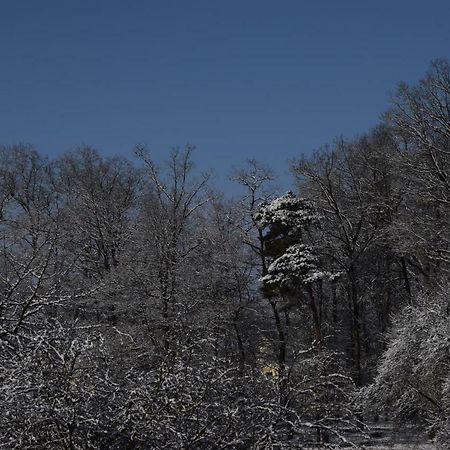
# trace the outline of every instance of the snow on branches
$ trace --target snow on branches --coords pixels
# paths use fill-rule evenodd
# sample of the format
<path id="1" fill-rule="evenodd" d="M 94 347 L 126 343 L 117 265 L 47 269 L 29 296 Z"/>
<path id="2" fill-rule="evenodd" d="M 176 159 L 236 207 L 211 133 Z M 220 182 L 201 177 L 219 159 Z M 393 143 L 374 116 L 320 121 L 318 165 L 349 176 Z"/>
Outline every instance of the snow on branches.
<path id="1" fill-rule="evenodd" d="M 368 403 L 376 410 L 384 409 L 390 411 L 398 419 L 423 417 L 432 427 L 439 428 L 447 421 L 450 408 L 450 397 L 447 390 L 450 383 L 449 369 L 450 365 L 450 324 L 448 286 L 444 286 L 441 292 L 420 294 L 413 305 L 408 305 L 395 317 L 392 329 L 388 336 L 388 345 L 379 365 L 378 372 L 373 384 L 368 388 L 366 394 Z"/>
<path id="2" fill-rule="evenodd" d="M 338 275 L 321 269 L 319 259 L 313 247 L 305 244 L 303 230 L 310 225 L 319 222 L 320 218 L 312 201 L 295 196 L 291 191 L 284 195 L 269 202 L 262 203 L 255 217 L 255 221 L 263 228 L 270 227 L 270 231 L 266 235 L 266 248 L 273 259 L 261 281 L 269 286 L 281 288 L 292 287 L 299 284 L 310 284 L 321 279 L 333 279 Z"/>
<path id="3" fill-rule="evenodd" d="M 297 197 L 290 191 L 284 195 L 269 202 L 263 202 L 260 206 L 258 211 L 254 217 L 255 222 L 262 228 L 266 227 L 273 224 L 289 227 L 300 227 L 317 221 L 321 218 L 317 213 L 312 202 L 307 199 Z"/>
<path id="4" fill-rule="evenodd" d="M 269 267 L 268 272 L 261 280 L 270 285 L 277 285 L 281 287 L 292 284 L 296 282 L 304 284 L 309 284 L 322 279 L 332 279 L 337 278 L 338 274 L 325 271 L 319 269 L 319 259 L 314 253 L 312 247 L 302 244 L 296 244 L 289 247 L 283 255 L 273 261 Z"/>

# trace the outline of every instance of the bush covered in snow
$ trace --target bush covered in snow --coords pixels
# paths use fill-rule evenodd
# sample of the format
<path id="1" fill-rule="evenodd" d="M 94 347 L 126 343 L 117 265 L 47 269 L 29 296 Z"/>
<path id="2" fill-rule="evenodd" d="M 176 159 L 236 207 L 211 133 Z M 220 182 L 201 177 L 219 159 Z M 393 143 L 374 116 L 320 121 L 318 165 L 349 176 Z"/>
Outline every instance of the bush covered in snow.
<path id="1" fill-rule="evenodd" d="M 448 433 L 448 422 L 450 410 L 450 295 L 448 287 L 435 294 L 422 294 L 415 304 L 406 306 L 394 322 L 393 328 L 388 337 L 388 347 L 382 359 L 374 383 L 366 390 L 365 395 L 369 405 L 376 410 L 382 409 L 398 420 L 417 420 L 425 422 L 429 429 L 439 434 Z"/>

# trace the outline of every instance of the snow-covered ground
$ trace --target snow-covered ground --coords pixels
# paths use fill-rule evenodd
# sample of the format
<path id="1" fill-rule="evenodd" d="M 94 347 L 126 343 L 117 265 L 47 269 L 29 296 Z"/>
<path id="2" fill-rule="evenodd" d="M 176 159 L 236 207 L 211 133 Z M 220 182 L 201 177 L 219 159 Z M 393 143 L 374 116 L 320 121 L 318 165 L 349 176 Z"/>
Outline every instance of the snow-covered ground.
<path id="1" fill-rule="evenodd" d="M 411 443 L 407 444 L 403 444 L 383 445 L 378 445 L 366 447 L 364 447 L 368 450 L 386 450 L 390 449 L 397 450 L 434 450 L 437 448 L 432 444 L 428 444 L 418 443 L 416 444 Z"/>
<path id="2" fill-rule="evenodd" d="M 383 444 L 365 445 L 358 448 L 369 450 L 436 450 L 436 445 L 429 443 L 394 443 L 392 444 L 388 443 Z M 304 450 L 322 450 L 330 447 L 320 447 L 314 446 L 316 447 L 305 447 Z M 346 448 L 352 448 L 351 446 Z"/>
<path id="3" fill-rule="evenodd" d="M 434 444 L 428 440 L 426 434 L 413 427 L 406 427 L 400 430 L 394 427 L 390 424 L 377 424 L 371 427 L 369 434 L 372 438 L 370 443 L 365 444 L 363 448 L 366 448 L 372 450 L 385 450 L 389 449 L 400 450 L 435 450 L 436 448 Z"/>
<path id="4" fill-rule="evenodd" d="M 361 434 L 346 434 L 346 438 L 358 446 L 357 448 L 372 450 L 436 450 L 436 446 L 428 439 L 425 433 L 412 426 L 406 426 L 400 430 L 395 427 L 390 423 L 384 422 L 381 423 L 371 424 L 365 435 Z M 320 446 L 312 443 L 302 448 L 309 450 L 318 450 L 326 448 L 332 448 L 334 447 Z M 336 448 L 355 448 L 350 445 Z"/>

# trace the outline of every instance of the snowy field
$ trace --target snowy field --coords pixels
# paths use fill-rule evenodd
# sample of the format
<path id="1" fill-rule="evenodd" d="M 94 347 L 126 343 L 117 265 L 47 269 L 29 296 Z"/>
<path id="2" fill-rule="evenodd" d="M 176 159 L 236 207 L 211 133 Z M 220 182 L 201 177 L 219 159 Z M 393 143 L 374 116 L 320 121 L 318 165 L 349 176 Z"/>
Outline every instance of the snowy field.
<path id="1" fill-rule="evenodd" d="M 357 448 L 369 450 L 436 450 L 436 445 L 429 443 L 386 443 L 382 444 L 365 445 Z M 322 447 L 313 446 L 309 447 L 301 447 L 305 450 L 322 450 L 329 447 Z M 356 448 L 354 447 L 347 447 L 350 448 Z"/>
<path id="2" fill-rule="evenodd" d="M 390 444 L 382 445 L 366 446 L 362 448 L 369 450 L 386 450 L 390 449 L 395 450 L 436 450 L 436 446 L 432 444 L 418 443 L 414 444 L 413 442 L 408 444 L 405 443 L 401 444 Z"/>
<path id="3" fill-rule="evenodd" d="M 384 443 L 375 443 L 372 445 L 363 445 L 357 448 L 369 450 L 436 450 L 436 446 L 431 443 L 411 443 L 390 443 L 386 442 Z M 313 446 L 309 447 L 301 447 L 305 450 L 322 450 L 329 447 L 322 447 Z M 346 447 L 349 448 L 356 448 L 354 447 Z"/>
<path id="4" fill-rule="evenodd" d="M 358 447 L 333 444 L 337 447 L 322 445 L 312 444 L 300 447 L 306 450 L 316 450 L 328 448 L 357 448 L 371 450 L 436 450 L 437 447 L 430 441 L 429 441 L 424 433 L 411 426 L 406 426 L 403 430 L 398 430 L 389 423 L 385 422 L 371 425 L 366 435 L 352 434 L 347 434 L 346 438 Z"/>

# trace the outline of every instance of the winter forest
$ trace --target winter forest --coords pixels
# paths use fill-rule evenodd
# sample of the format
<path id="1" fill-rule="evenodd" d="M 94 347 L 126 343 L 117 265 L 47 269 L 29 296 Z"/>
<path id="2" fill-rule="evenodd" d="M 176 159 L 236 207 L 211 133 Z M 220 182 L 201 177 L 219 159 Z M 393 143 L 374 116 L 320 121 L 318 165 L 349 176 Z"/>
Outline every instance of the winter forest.
<path id="1" fill-rule="evenodd" d="M 209 175 L 196 170 L 193 147 L 175 148 L 165 161 L 155 161 L 150 150 L 138 146 L 131 158 L 105 157 L 88 145 L 51 160 L 28 145 L 3 146 L 0 150 L 0 449 L 220 449 L 375 448 L 382 429 L 418 436 L 420 448 L 450 448 L 450 286 L 450 63 L 437 59 L 417 84 L 400 83 L 377 127 L 356 138 L 343 138 L 289 162 L 295 182 L 288 193 L 276 191 L 276 176 L 263 161 L 252 160 L 229 174 L 242 193 L 231 198 L 212 188 Z"/>

